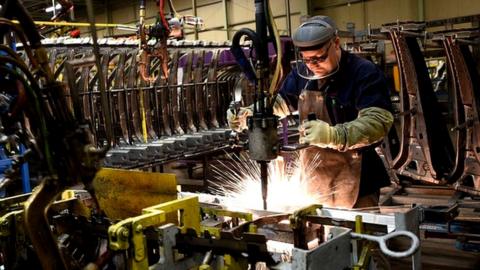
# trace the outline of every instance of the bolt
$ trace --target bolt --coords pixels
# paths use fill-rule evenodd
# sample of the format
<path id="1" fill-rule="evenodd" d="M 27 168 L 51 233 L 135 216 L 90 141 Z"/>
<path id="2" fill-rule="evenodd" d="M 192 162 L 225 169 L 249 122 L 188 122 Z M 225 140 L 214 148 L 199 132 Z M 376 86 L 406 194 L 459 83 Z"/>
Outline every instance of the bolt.
<path id="1" fill-rule="evenodd" d="M 137 225 L 135 229 L 137 233 L 139 233 L 143 231 L 143 226 L 139 224 L 140 225 Z"/>
<path id="2" fill-rule="evenodd" d="M 124 238 L 128 238 L 129 234 L 129 231 L 125 228 L 122 227 L 120 230 L 119 236 L 120 235 L 124 237 Z"/>

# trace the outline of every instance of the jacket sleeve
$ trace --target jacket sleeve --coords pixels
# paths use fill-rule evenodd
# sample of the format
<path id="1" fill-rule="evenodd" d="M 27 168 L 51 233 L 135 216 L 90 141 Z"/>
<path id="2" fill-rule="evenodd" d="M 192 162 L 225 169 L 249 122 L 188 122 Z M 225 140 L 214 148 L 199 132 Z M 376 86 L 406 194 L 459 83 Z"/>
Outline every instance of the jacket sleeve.
<path id="1" fill-rule="evenodd" d="M 342 151 L 351 150 L 367 146 L 382 140 L 387 134 L 393 123 L 394 119 L 392 114 L 390 111 L 377 107 L 371 107 L 360 110 L 358 117 L 352 121 L 335 125 L 334 128 L 333 144 L 338 149 Z"/>

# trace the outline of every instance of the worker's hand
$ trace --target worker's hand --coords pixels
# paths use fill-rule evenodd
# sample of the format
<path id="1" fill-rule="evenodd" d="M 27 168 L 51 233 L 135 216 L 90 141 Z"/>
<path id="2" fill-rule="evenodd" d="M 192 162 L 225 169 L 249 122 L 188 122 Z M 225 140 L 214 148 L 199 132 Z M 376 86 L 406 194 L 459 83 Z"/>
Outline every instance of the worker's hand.
<path id="1" fill-rule="evenodd" d="M 290 115 L 290 111 L 286 102 L 281 96 L 279 93 L 276 97 L 275 102 L 273 106 L 273 114 L 277 116 L 281 119 L 282 119 Z"/>
<path id="2" fill-rule="evenodd" d="M 241 107 L 235 114 L 231 109 L 227 110 L 227 119 L 229 126 L 233 131 L 240 132 L 247 128 L 247 117 L 253 115 L 253 110 L 249 107 Z"/>
<path id="3" fill-rule="evenodd" d="M 356 149 L 370 145 L 379 141 L 388 134 L 388 132 L 393 123 L 394 119 L 393 115 L 387 110 L 376 107 L 371 107 L 360 110 L 358 116 L 355 120 L 331 126 L 327 123 L 319 120 L 309 121 L 300 126 L 301 143 L 307 143 L 319 146 L 333 148 L 342 151 L 346 151 Z"/>
<path id="4" fill-rule="evenodd" d="M 300 143 L 304 143 L 321 147 L 329 147 L 334 148 L 332 144 L 333 144 L 335 132 L 335 128 L 331 126 L 327 123 L 323 121 L 319 120 L 314 120 L 312 121 L 308 121 L 301 125 L 300 130 L 300 134 L 304 136 L 300 138 Z"/>

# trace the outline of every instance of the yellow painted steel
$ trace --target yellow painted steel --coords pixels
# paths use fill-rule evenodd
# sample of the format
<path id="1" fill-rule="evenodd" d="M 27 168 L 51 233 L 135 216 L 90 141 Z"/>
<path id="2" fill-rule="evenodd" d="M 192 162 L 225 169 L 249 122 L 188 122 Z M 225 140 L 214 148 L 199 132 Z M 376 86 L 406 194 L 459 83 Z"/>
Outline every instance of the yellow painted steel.
<path id="1" fill-rule="evenodd" d="M 144 98 L 143 91 L 144 90 L 140 89 L 140 106 L 141 116 L 142 132 L 144 143 L 147 143 L 148 141 L 148 134 L 146 120 L 146 113 L 144 103 Z"/>
<path id="2" fill-rule="evenodd" d="M 10 241 L 18 242 L 25 245 L 26 234 L 25 230 L 24 211 L 23 207 L 22 209 L 11 211 L 4 214 L 0 217 L 0 237 L 11 237 Z M 84 205 L 82 201 L 77 198 L 70 198 L 66 199 L 63 199 L 59 201 L 55 201 L 51 206 L 50 209 L 57 211 L 68 209 L 72 213 L 83 216 L 88 218 L 90 215 L 91 209 Z M 20 198 L 23 196 L 16 196 L 15 200 Z"/>
<path id="3" fill-rule="evenodd" d="M 129 259 L 128 267 L 133 270 L 148 269 L 148 261 L 145 235 L 143 233 L 143 229 L 150 226 L 159 226 L 166 223 L 166 218 L 168 213 L 178 213 L 178 220 L 177 225 L 181 233 L 186 233 L 187 229 L 194 229 L 199 235 L 200 229 L 200 210 L 198 197 L 194 196 L 171 201 L 143 209 L 143 214 L 139 216 L 126 219 L 119 222 L 109 227 L 108 231 L 109 239 L 109 247 L 113 250 L 127 250 L 132 242 L 133 248 L 133 257 Z"/>
<path id="4" fill-rule="evenodd" d="M 85 22 L 62 22 L 42 21 L 34 21 L 34 24 L 38 25 L 51 26 L 65 26 L 84 27 L 89 27 L 91 23 Z M 117 28 L 127 28 L 136 29 L 135 25 L 120 24 L 102 23 L 96 23 L 95 25 L 96 27 Z M 12 20 L 13 23 L 18 24 L 19 24 L 19 20 Z"/>
<path id="5" fill-rule="evenodd" d="M 294 212 L 293 214 L 289 216 L 290 227 L 294 229 L 296 229 L 302 227 L 304 222 L 304 218 L 309 215 L 316 215 L 316 213 L 317 209 L 322 208 L 322 205 L 318 204 L 314 204 L 309 206 L 308 206 L 295 211 Z"/>
<path id="6" fill-rule="evenodd" d="M 355 218 L 355 232 L 360 234 L 364 233 L 362 220 L 362 216 L 361 215 L 357 215 Z"/>
<path id="7" fill-rule="evenodd" d="M 251 213 L 235 211 L 231 211 L 223 209 L 219 209 L 204 207 L 202 207 L 201 210 L 204 214 L 207 214 L 211 216 L 224 217 L 230 217 L 236 219 L 242 219 L 247 222 L 252 221 L 253 219 L 253 214 Z M 206 230 L 207 231 L 212 235 L 218 238 L 220 238 L 220 233 L 222 229 L 222 228 L 203 226 L 201 227 L 201 231 L 203 234 Z"/>
<path id="8" fill-rule="evenodd" d="M 24 234 L 23 218 L 24 212 L 23 210 L 17 210 L 8 213 L 0 218 L 0 237 L 5 237 L 9 236 L 13 234 Z"/>
<path id="9" fill-rule="evenodd" d="M 176 179 L 174 174 L 159 173 L 103 168 L 97 174 L 93 182 L 93 186 L 99 203 L 101 208 L 109 218 L 114 220 L 127 218 L 140 215 L 144 208 L 177 199 Z M 176 217 L 174 215 L 170 215 L 168 219 Z"/>
<path id="10" fill-rule="evenodd" d="M 3 215 L 11 211 L 11 209 L 18 207 L 22 207 L 23 209 L 23 204 L 24 204 L 31 194 L 32 193 L 26 193 L 28 194 L 23 194 L 9 197 L 3 198 L 0 199 L 0 215 Z"/>
<path id="11" fill-rule="evenodd" d="M 361 270 L 368 269 L 370 259 L 371 255 L 371 250 L 373 247 L 372 243 L 364 240 L 356 240 L 359 247 L 361 247 L 361 252 L 357 263 L 354 265 L 353 269 L 356 270 Z M 363 220 L 361 215 L 357 215 L 355 218 L 355 232 L 361 234 L 365 233 L 364 231 Z"/>
<path id="12" fill-rule="evenodd" d="M 398 65 L 394 65 L 393 67 L 393 71 L 394 87 L 396 92 L 400 92 L 401 89 L 400 74 L 399 70 Z"/>

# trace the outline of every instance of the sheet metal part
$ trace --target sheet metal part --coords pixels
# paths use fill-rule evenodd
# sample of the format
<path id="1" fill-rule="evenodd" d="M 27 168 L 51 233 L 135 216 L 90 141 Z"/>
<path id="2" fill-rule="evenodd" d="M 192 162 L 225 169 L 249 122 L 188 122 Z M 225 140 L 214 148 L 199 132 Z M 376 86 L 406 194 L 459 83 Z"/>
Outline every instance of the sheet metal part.
<path id="1" fill-rule="evenodd" d="M 181 135 L 185 133 L 180 123 L 180 116 L 181 112 L 180 99 L 183 97 L 179 97 L 178 92 L 177 81 L 178 67 L 178 63 L 180 59 L 180 55 L 179 52 L 174 52 L 172 59 L 172 64 L 171 71 L 168 78 L 169 92 L 170 92 L 171 110 L 173 122 L 173 132 L 177 135 Z"/>
<path id="2" fill-rule="evenodd" d="M 120 167 L 151 163 L 149 157 L 162 162 L 171 159 L 176 159 L 182 155 L 191 156 L 199 152 L 205 153 L 214 151 L 218 147 L 224 147 L 228 142 L 226 130 L 222 128 L 226 123 L 224 117 L 218 119 L 218 115 L 223 114 L 231 97 L 229 86 L 244 80 L 239 75 L 239 71 L 228 58 L 222 56 L 223 48 L 209 48 L 209 44 L 199 45 L 204 47 L 185 48 L 179 47 L 169 49 L 171 56 L 169 78 L 158 76 L 155 82 L 146 83 L 141 80 L 138 68 L 138 48 L 120 47 L 110 41 L 104 41 L 102 49 L 102 68 L 105 73 L 111 111 L 105 111 L 100 108 L 98 85 L 98 77 L 92 64 L 77 67 L 70 71 L 70 76 L 64 76 L 69 84 L 81 88 L 79 94 L 81 101 L 81 113 L 87 120 L 93 132 L 93 138 L 99 146 L 104 144 L 106 131 L 103 117 L 108 114 L 115 120 L 113 130 L 115 148 L 108 155 L 105 161 L 106 166 Z M 88 43 L 85 47 L 73 47 L 63 44 L 50 47 L 50 55 L 57 58 L 52 63 L 58 63 L 56 73 L 66 75 L 65 57 L 81 61 L 85 60 L 90 51 Z M 150 74 L 158 74 L 161 70 L 161 61 L 153 57 L 148 65 Z M 174 147 L 163 146 L 161 152 L 159 147 L 149 147 L 144 144 L 156 144 L 166 140 L 186 141 L 182 144 L 173 143 Z M 185 71 L 181 79 L 177 80 L 178 69 Z M 189 135 L 184 137 L 185 132 Z"/>
<path id="3" fill-rule="evenodd" d="M 400 96 L 402 112 L 400 116 L 402 129 L 400 152 L 393 161 L 393 167 L 401 174 L 419 180 L 436 183 L 446 183 L 446 178 L 452 169 L 454 152 L 445 123 L 439 109 L 420 49 L 417 39 L 421 34 L 410 29 L 396 26 L 383 29 L 390 35 L 396 54 L 401 74 L 401 82 L 402 88 Z"/>
<path id="4" fill-rule="evenodd" d="M 204 95 L 205 87 L 202 83 L 203 81 L 203 70 L 204 66 L 205 50 L 200 50 L 197 55 L 196 67 L 195 68 L 194 78 L 195 86 L 194 84 L 195 96 L 195 106 L 198 126 L 200 131 L 204 131 L 208 130 L 208 128 L 205 117 L 206 117 L 206 100 Z"/>
<path id="5" fill-rule="evenodd" d="M 192 50 L 186 54 L 186 65 L 183 69 L 183 82 L 182 93 L 182 108 L 183 114 L 186 119 L 186 128 L 187 132 L 192 133 L 198 131 L 194 123 L 193 111 L 194 107 L 194 97 L 195 93 L 194 90 L 194 86 L 192 78 L 192 74 L 193 64 L 195 54 L 194 50 Z"/>
<path id="6" fill-rule="evenodd" d="M 480 193 L 480 161 L 478 151 L 480 144 L 480 140 L 479 103 L 480 99 L 478 92 L 480 88 L 480 84 L 478 80 L 478 73 L 470 49 L 471 43 L 466 41 L 465 37 L 457 39 L 456 32 L 438 33 L 434 39 L 439 41 L 443 46 L 446 56 L 449 74 L 451 75 L 453 90 L 454 112 L 454 127 L 452 128 L 455 132 L 456 156 L 454 169 L 449 177 L 449 183 L 455 182 L 454 187 L 455 189 L 478 196 Z M 466 31 L 458 33 L 465 36 L 465 34 L 472 38 L 478 37 L 479 31 L 473 31 L 471 32 Z M 468 181 L 472 182 L 467 185 Z"/>

